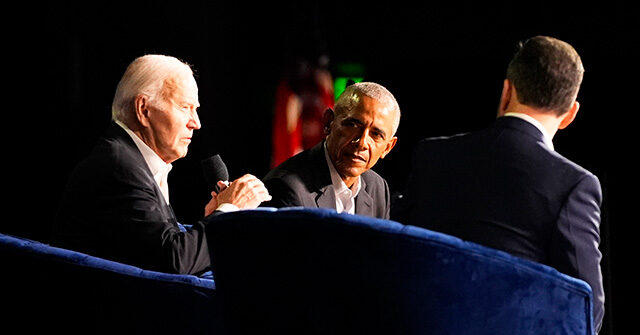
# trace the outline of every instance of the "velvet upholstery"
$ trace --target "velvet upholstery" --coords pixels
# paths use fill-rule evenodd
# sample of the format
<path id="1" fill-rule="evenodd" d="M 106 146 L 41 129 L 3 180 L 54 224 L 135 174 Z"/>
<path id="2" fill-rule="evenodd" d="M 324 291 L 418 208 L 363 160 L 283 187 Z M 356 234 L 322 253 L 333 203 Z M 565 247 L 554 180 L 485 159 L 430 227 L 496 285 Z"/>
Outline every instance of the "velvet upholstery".
<path id="1" fill-rule="evenodd" d="M 230 334 L 530 334 L 592 334 L 591 289 L 585 282 L 562 274 L 552 268 L 440 233 L 391 221 L 346 214 L 338 214 L 331 210 L 294 208 L 276 209 L 267 208 L 218 215 L 206 226 L 218 293 L 224 307 L 226 332 Z"/>
<path id="2" fill-rule="evenodd" d="M 151 271 L 18 237 L 0 234 L 0 263 L 2 267 L 1 293 L 4 309 L 2 321 L 4 329 L 12 328 L 16 333 L 109 334 L 218 334 L 221 324 L 219 307 L 214 280 L 190 275 L 179 275 Z"/>

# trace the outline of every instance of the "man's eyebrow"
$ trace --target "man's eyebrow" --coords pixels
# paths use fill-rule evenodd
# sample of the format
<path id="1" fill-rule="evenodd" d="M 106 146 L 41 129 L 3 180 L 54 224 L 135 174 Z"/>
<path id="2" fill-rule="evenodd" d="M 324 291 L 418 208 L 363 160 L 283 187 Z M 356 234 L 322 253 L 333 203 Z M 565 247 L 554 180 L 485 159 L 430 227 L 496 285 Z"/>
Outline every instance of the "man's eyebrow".
<path id="1" fill-rule="evenodd" d="M 348 117 L 344 119 L 343 122 L 353 122 L 358 124 L 359 125 L 363 125 L 364 123 L 360 120 L 356 118 L 352 117 Z M 382 135 L 383 138 L 386 138 L 386 132 L 382 129 L 378 127 L 373 127 L 374 130 Z"/>
<path id="2" fill-rule="evenodd" d="M 197 108 L 201 107 L 200 106 L 199 101 L 188 98 L 182 98 L 184 99 L 176 100 L 172 99 L 172 102 L 177 106 L 181 107 L 186 105 L 193 106 Z"/>
<path id="3" fill-rule="evenodd" d="M 348 117 L 344 119 L 343 122 L 347 121 L 352 122 L 354 122 L 360 125 L 361 125 L 365 124 L 360 120 L 356 118 L 352 117 Z"/>
<path id="4" fill-rule="evenodd" d="M 373 127 L 373 129 L 381 134 L 383 138 L 386 138 L 386 132 L 382 129 L 377 127 Z"/>

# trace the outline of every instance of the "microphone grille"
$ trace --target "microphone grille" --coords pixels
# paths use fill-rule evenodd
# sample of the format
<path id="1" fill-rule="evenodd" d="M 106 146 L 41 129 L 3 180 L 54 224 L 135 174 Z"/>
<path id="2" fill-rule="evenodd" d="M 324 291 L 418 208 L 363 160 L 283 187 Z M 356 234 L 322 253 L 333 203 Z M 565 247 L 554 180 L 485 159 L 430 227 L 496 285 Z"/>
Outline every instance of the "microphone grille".
<path id="1" fill-rule="evenodd" d="M 227 168 L 225 164 L 221 159 L 220 155 L 217 154 L 201 161 L 204 176 L 206 181 L 209 186 L 214 187 L 219 180 L 228 180 L 229 176 Z"/>

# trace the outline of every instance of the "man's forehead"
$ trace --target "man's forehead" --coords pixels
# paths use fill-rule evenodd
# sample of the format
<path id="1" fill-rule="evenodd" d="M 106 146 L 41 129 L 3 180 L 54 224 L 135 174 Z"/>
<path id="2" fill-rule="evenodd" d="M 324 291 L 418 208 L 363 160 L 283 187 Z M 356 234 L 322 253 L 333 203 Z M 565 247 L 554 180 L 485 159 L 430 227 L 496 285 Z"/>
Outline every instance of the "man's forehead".
<path id="1" fill-rule="evenodd" d="M 168 96 L 172 99 L 186 100 L 191 103 L 198 104 L 198 87 L 196 82 L 192 75 L 175 76 L 165 79 L 164 86 Z"/>
<path id="2" fill-rule="evenodd" d="M 354 106 L 343 114 L 348 117 L 353 117 L 357 115 L 362 117 L 367 114 L 374 114 L 376 117 L 376 119 L 380 117 L 393 119 L 393 118 L 397 112 L 392 104 L 383 102 L 367 96 L 362 96 Z"/>

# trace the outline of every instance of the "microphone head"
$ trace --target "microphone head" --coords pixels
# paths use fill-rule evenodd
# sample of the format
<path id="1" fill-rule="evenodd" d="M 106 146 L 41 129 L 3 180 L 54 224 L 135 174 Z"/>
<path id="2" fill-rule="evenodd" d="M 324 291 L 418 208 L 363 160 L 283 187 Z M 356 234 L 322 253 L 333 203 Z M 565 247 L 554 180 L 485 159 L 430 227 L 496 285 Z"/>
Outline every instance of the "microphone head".
<path id="1" fill-rule="evenodd" d="M 229 178 L 229 176 L 227 168 L 225 164 L 221 159 L 220 155 L 217 154 L 213 156 L 203 160 L 201 163 L 205 180 L 209 187 L 218 191 L 217 182 L 221 180 L 226 182 Z"/>

